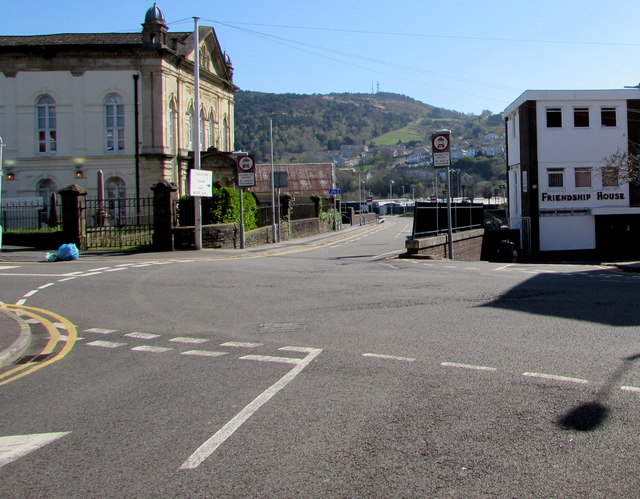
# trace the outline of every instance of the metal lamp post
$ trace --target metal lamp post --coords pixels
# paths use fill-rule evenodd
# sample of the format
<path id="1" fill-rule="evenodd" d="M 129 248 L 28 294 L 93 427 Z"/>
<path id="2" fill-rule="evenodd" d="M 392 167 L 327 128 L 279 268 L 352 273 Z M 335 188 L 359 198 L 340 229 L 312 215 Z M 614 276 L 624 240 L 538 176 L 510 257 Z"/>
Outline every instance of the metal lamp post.
<path id="1" fill-rule="evenodd" d="M 271 178 L 272 222 L 272 242 L 274 243 L 279 240 L 276 222 L 275 178 L 274 173 L 274 153 L 273 130 L 273 117 L 285 115 L 283 113 L 271 113 L 269 119 L 270 148 L 270 166 Z"/>

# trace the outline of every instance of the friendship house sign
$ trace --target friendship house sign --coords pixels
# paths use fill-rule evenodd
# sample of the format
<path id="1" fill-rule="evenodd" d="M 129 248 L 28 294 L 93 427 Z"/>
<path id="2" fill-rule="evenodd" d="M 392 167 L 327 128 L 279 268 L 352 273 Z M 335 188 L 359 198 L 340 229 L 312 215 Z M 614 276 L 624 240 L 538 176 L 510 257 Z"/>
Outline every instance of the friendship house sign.
<path id="1" fill-rule="evenodd" d="M 549 194 L 543 192 L 541 195 L 541 202 L 582 201 L 588 201 L 592 199 L 592 193 L 574 194 Z M 599 191 L 595 193 L 595 198 L 597 201 L 614 200 L 625 200 L 625 194 L 621 192 L 609 193 Z"/>

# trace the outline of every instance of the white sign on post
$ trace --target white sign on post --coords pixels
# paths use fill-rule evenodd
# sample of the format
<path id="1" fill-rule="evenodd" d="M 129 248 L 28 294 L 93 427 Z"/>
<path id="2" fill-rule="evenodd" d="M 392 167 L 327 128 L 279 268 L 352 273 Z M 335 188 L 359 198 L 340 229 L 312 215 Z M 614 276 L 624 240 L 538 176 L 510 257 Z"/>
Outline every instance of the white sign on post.
<path id="1" fill-rule="evenodd" d="M 237 182 L 239 187 L 251 187 L 255 186 L 255 162 L 252 156 L 242 156 L 237 159 Z"/>
<path id="2" fill-rule="evenodd" d="M 190 169 L 190 186 L 189 192 L 190 196 L 207 197 L 212 197 L 213 177 L 213 172 L 208 170 L 204 170 Z"/>

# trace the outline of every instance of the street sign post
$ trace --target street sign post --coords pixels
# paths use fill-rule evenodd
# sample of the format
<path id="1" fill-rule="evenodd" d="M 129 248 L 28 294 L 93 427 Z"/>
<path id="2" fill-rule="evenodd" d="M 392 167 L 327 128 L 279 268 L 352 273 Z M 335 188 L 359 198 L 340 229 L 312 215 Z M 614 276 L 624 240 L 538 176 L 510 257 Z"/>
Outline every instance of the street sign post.
<path id="1" fill-rule="evenodd" d="M 246 156 L 241 156 L 237 158 L 237 183 L 239 187 L 251 187 L 255 186 L 255 162 L 251 155 Z"/>
<path id="2" fill-rule="evenodd" d="M 432 148 L 433 164 L 435 168 L 448 167 L 451 165 L 450 148 L 450 130 L 441 130 L 432 135 Z"/>
<path id="3" fill-rule="evenodd" d="M 447 184 L 447 208 L 448 230 L 448 255 L 449 259 L 453 259 L 452 227 L 451 188 L 451 183 L 450 168 L 451 164 L 450 145 L 450 140 L 451 130 L 440 130 L 432 135 L 432 148 L 433 164 L 435 168 L 446 168 Z"/>
<path id="4" fill-rule="evenodd" d="M 213 172 L 206 170 L 192 169 L 189 171 L 190 177 L 190 181 L 189 185 L 190 189 L 189 194 L 195 197 L 212 197 L 213 177 Z"/>

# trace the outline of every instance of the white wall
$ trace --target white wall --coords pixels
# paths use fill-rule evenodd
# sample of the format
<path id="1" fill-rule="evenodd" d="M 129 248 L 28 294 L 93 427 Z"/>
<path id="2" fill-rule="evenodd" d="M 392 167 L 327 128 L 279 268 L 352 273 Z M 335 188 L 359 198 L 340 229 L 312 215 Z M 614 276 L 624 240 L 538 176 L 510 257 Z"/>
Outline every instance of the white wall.
<path id="1" fill-rule="evenodd" d="M 595 216 L 553 216 L 551 217 L 540 217 L 540 251 L 581 250 L 595 249 Z"/>

